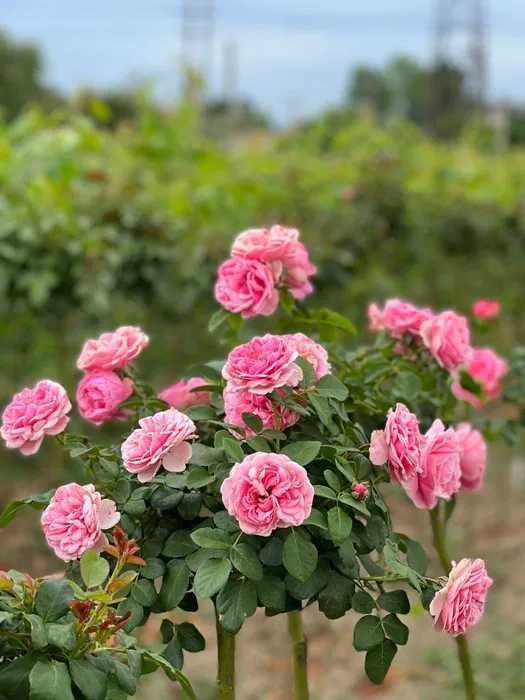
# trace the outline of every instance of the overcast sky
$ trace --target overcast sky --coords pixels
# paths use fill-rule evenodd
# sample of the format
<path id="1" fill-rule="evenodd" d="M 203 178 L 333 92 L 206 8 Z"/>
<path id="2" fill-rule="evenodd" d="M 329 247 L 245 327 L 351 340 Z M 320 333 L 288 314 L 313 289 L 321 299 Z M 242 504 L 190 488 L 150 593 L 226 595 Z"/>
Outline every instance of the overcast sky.
<path id="1" fill-rule="evenodd" d="M 311 114 L 341 100 L 349 69 L 361 62 L 380 66 L 394 54 L 409 53 L 426 62 L 432 57 L 432 12 L 435 0 L 260 0 L 215 0 L 215 13 L 212 68 L 210 78 L 212 92 L 220 95 L 223 84 L 223 46 L 235 42 L 238 54 L 238 92 L 253 99 L 280 121 Z M 115 86 L 138 78 L 155 77 L 159 94 L 170 97 L 177 93 L 181 50 L 180 37 L 181 0 L 2 0 L 0 8 L 0 25 L 17 38 L 37 41 L 44 51 L 47 82 L 69 93 L 85 85 L 104 87 Z M 525 100 L 525 0 L 493 0 L 488 13 L 489 26 L 488 37 L 491 97 Z"/>

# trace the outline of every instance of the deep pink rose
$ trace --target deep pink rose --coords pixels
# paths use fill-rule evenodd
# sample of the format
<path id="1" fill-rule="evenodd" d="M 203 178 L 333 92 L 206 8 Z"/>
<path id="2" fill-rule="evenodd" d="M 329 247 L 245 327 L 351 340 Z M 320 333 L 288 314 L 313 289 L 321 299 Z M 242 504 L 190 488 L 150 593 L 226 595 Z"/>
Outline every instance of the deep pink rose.
<path id="1" fill-rule="evenodd" d="M 391 478 L 397 482 L 404 482 L 413 477 L 420 468 L 420 459 L 422 438 L 417 417 L 402 403 L 397 403 L 395 408 L 388 411 L 387 420 L 384 430 L 377 430 L 372 433 L 369 454 L 371 462 L 377 466 L 388 463 Z"/>
<path id="2" fill-rule="evenodd" d="M 121 379 L 117 373 L 107 370 L 96 370 L 85 375 L 78 384 L 76 395 L 77 404 L 80 415 L 86 420 L 97 425 L 111 420 L 125 418 L 126 414 L 118 408 L 120 404 L 131 396 L 134 390 L 133 382 L 128 378 Z"/>
<path id="3" fill-rule="evenodd" d="M 26 388 L 14 395 L 11 401 L 3 411 L 0 434 L 7 447 L 17 449 L 24 455 L 32 455 L 38 451 L 45 435 L 56 435 L 62 432 L 70 421 L 66 414 L 71 410 L 71 404 L 65 390 L 60 384 L 46 379 L 38 382 L 34 387 Z"/>
<path id="4" fill-rule="evenodd" d="M 264 429 L 269 429 L 281 431 L 295 424 L 299 419 L 299 415 L 295 412 L 283 405 L 272 401 L 269 397 L 243 390 L 239 391 L 226 387 L 224 394 L 225 422 L 229 425 L 243 428 L 247 437 L 253 437 L 255 433 L 250 427 L 245 424 L 242 417 L 242 413 L 252 413 L 261 419 Z"/>
<path id="5" fill-rule="evenodd" d="M 120 514 L 116 509 L 115 503 L 111 500 L 102 498 L 101 494 L 97 492 L 92 484 L 82 486 L 75 483 L 70 483 L 57 489 L 49 505 L 44 511 L 41 518 L 41 524 L 48 544 L 54 551 L 56 556 L 66 562 L 81 557 L 84 552 L 93 549 L 100 551 L 107 543 L 107 539 L 102 530 L 111 528 L 117 524 L 120 518 Z"/>
<path id="6" fill-rule="evenodd" d="M 457 436 L 452 428 L 446 429 L 441 421 L 437 418 L 424 436 L 421 449 L 420 470 L 410 480 L 401 483 L 405 490 L 416 506 L 423 509 L 432 509 L 437 505 L 439 497 L 448 500 L 459 490 L 461 483 L 460 456 Z"/>
<path id="7" fill-rule="evenodd" d="M 481 299 L 473 303 L 472 312 L 475 317 L 481 320 L 488 320 L 493 319 L 499 316 L 501 311 L 501 304 L 497 300 Z"/>
<path id="8" fill-rule="evenodd" d="M 421 327 L 424 322 L 430 320 L 433 316 L 431 309 L 425 308 L 419 308 L 411 303 L 397 298 L 393 298 L 386 301 L 383 311 L 375 304 L 371 304 L 368 309 L 369 323 L 370 330 L 374 331 L 387 330 L 394 338 L 401 338 L 406 332 L 416 336 L 420 334 Z"/>
<path id="9" fill-rule="evenodd" d="M 301 525 L 310 516 L 314 492 L 305 469 L 282 454 L 257 452 L 247 456 L 241 463 L 235 464 L 230 473 L 221 486 L 221 491 L 223 502 L 229 514 L 238 520 L 241 529 L 244 533 L 268 537 L 275 529 Z"/>
<path id="10" fill-rule="evenodd" d="M 484 611 L 487 592 L 494 581 L 488 576 L 484 560 L 480 559 L 469 559 L 463 558 L 457 564 L 453 561 L 453 567 L 449 574 L 447 582 L 441 590 L 437 591 L 430 605 L 429 611 L 434 619 L 434 624 L 437 628 L 454 636 L 462 635 L 473 626 L 477 624 L 483 615 Z"/>
<path id="11" fill-rule="evenodd" d="M 267 394 L 284 385 L 295 386 L 299 383 L 302 377 L 302 371 L 295 362 L 299 352 L 287 341 L 287 336 L 267 335 L 252 338 L 249 342 L 238 346 L 231 351 L 222 372 L 223 376 L 234 390 L 245 389 L 257 394 Z"/>
<path id="12" fill-rule="evenodd" d="M 469 360 L 472 349 L 470 343 L 470 332 L 468 322 L 466 318 L 452 311 L 445 311 L 422 323 L 421 336 L 425 345 L 434 357 L 440 366 L 450 371 L 454 370 Z"/>
<path id="13" fill-rule="evenodd" d="M 331 366 L 328 360 L 328 354 L 324 347 L 307 336 L 302 333 L 296 333 L 285 336 L 292 347 L 294 347 L 298 354 L 311 364 L 318 380 L 331 372 Z"/>
<path id="14" fill-rule="evenodd" d="M 135 359 L 149 343 L 149 339 L 140 328 L 131 326 L 122 326 L 114 331 L 101 334 L 98 338 L 89 340 L 85 342 L 77 362 L 77 367 L 82 370 L 89 371 L 101 369 L 108 370 L 121 369 Z"/>
<path id="15" fill-rule="evenodd" d="M 455 380 L 452 385 L 452 391 L 456 398 L 467 401 L 475 408 L 479 410 L 482 406 L 485 400 L 498 398 L 501 394 L 502 390 L 501 381 L 509 369 L 506 361 L 490 348 L 474 348 L 469 358 L 465 368 L 468 373 L 477 383 L 481 385 L 484 395 L 483 400 L 471 392 L 461 386 L 459 379 Z"/>
<path id="16" fill-rule="evenodd" d="M 207 391 L 194 391 L 198 388 L 207 384 L 206 380 L 200 377 L 193 377 L 187 380 L 181 380 L 159 392 L 159 398 L 167 403 L 172 407 L 182 411 L 194 405 L 208 405 L 211 401 L 211 394 Z"/>
<path id="17" fill-rule="evenodd" d="M 276 285 L 277 280 L 270 264 L 251 259 L 233 258 L 222 263 L 218 270 L 218 275 L 215 287 L 215 297 L 218 303 L 232 313 L 240 313 L 243 318 L 247 319 L 257 315 L 267 316 L 274 313 L 279 303 L 279 295 Z"/>
<path id="18" fill-rule="evenodd" d="M 183 472 L 192 454 L 191 444 L 187 441 L 196 437 L 196 427 L 192 420 L 178 410 L 171 408 L 139 420 L 139 428 L 133 431 L 121 446 L 122 456 L 125 468 L 131 473 L 136 474 L 139 482 L 147 482 L 152 480 L 162 466 L 170 472 Z"/>
<path id="19" fill-rule="evenodd" d="M 462 488 L 473 491 L 479 490 L 483 483 L 484 475 L 486 470 L 487 454 L 487 445 L 481 432 L 475 429 L 468 423 L 460 423 L 455 430 L 458 441 L 460 456 L 461 482 Z"/>
<path id="20" fill-rule="evenodd" d="M 352 487 L 352 495 L 358 500 L 365 500 L 369 494 L 369 490 L 368 486 L 364 483 L 355 483 Z"/>

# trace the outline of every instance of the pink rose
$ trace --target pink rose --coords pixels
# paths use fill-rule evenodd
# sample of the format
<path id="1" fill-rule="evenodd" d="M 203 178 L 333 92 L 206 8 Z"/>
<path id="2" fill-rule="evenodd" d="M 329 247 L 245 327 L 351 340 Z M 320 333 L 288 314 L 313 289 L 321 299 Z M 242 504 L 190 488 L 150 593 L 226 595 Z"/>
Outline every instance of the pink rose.
<path id="1" fill-rule="evenodd" d="M 488 320 L 493 319 L 499 316 L 501 311 L 501 303 L 495 300 L 481 299 L 473 303 L 472 312 L 475 317 L 481 320 Z"/>
<path id="2" fill-rule="evenodd" d="M 107 370 L 96 370 L 85 375 L 78 384 L 76 395 L 76 399 L 80 415 L 86 420 L 97 425 L 111 420 L 125 418 L 126 414 L 118 409 L 119 405 L 133 394 L 134 388 L 133 382 L 127 378 L 122 379 L 114 372 Z"/>
<path id="3" fill-rule="evenodd" d="M 194 405 L 209 405 L 211 401 L 211 394 L 207 391 L 194 391 L 198 388 L 207 384 L 206 380 L 200 377 L 193 377 L 187 380 L 181 380 L 159 392 L 159 398 L 167 403 L 172 407 L 182 411 Z"/>
<path id="4" fill-rule="evenodd" d="M 242 462 L 234 465 L 230 473 L 221 486 L 221 491 L 223 502 L 229 514 L 238 520 L 241 529 L 244 533 L 268 537 L 275 529 L 301 525 L 310 516 L 314 492 L 305 469 L 282 454 L 257 452 L 247 456 Z"/>
<path id="5" fill-rule="evenodd" d="M 404 482 L 413 477 L 420 468 L 420 459 L 422 438 L 417 417 L 402 403 L 397 403 L 395 408 L 388 411 L 387 420 L 384 430 L 377 430 L 372 433 L 369 453 L 370 461 L 375 465 L 380 465 L 388 463 L 391 477 L 395 482 Z"/>
<path id="6" fill-rule="evenodd" d="M 370 331 L 375 332 L 379 332 L 385 330 L 385 327 L 383 319 L 383 313 L 379 307 L 376 303 L 369 304 L 367 312 L 369 324 L 368 327 Z"/>
<path id="7" fill-rule="evenodd" d="M 316 274 L 317 270 L 316 266 L 311 263 L 308 251 L 304 244 L 298 242 L 283 259 L 284 268 L 283 281 L 285 287 L 289 288 L 293 297 L 299 300 L 303 300 L 307 296 L 313 292 L 313 286 L 309 280 L 310 277 Z"/>
<path id="8" fill-rule="evenodd" d="M 121 447 L 122 456 L 125 468 L 131 473 L 136 474 L 139 482 L 147 482 L 152 480 L 162 466 L 170 472 L 183 472 L 190 458 L 193 450 L 188 440 L 196 437 L 196 427 L 192 420 L 178 410 L 171 408 L 139 420 L 139 426 L 124 442 Z"/>
<path id="9" fill-rule="evenodd" d="M 62 432 L 70 421 L 66 414 L 71 410 L 71 404 L 65 390 L 60 384 L 47 379 L 39 381 L 33 388 L 26 388 L 14 395 L 11 401 L 3 411 L 0 433 L 8 448 L 18 449 L 23 455 L 32 455 L 38 451 L 45 435 L 56 435 Z"/>
<path id="10" fill-rule="evenodd" d="M 242 415 L 244 413 L 251 413 L 259 417 L 263 425 L 263 429 L 269 429 L 281 431 L 295 424 L 299 419 L 299 415 L 282 404 L 273 402 L 269 397 L 243 390 L 239 391 L 226 387 L 224 394 L 225 422 L 229 425 L 243 428 L 247 437 L 253 437 L 255 433 L 250 427 L 245 424 Z"/>
<path id="11" fill-rule="evenodd" d="M 459 490 L 461 483 L 460 456 L 457 436 L 452 428 L 446 429 L 441 421 L 437 418 L 424 436 L 421 449 L 420 470 L 408 481 L 402 482 L 402 486 L 416 506 L 423 509 L 431 509 L 436 506 L 439 498 L 448 500 Z"/>
<path id="12" fill-rule="evenodd" d="M 394 338 L 401 338 L 406 332 L 416 336 L 420 334 L 421 327 L 424 322 L 430 320 L 433 316 L 431 309 L 425 308 L 419 308 L 412 304 L 397 298 L 393 298 L 386 301 L 383 311 L 382 312 L 376 304 L 371 304 L 368 309 L 369 321 L 369 328 L 373 331 L 387 330 Z"/>
<path id="13" fill-rule="evenodd" d="M 284 336 L 291 345 L 297 351 L 298 355 L 302 357 L 311 364 L 318 380 L 331 372 L 331 366 L 328 360 L 328 354 L 324 347 L 307 336 L 302 333 L 297 333 Z"/>
<path id="14" fill-rule="evenodd" d="M 458 442 L 460 457 L 461 481 L 461 486 L 465 489 L 473 491 L 479 490 L 483 483 L 484 475 L 486 470 L 487 454 L 487 448 L 486 443 L 482 434 L 468 423 L 460 423 L 455 430 Z"/>
<path id="15" fill-rule="evenodd" d="M 434 619 L 434 625 L 439 629 L 455 636 L 465 633 L 468 629 L 477 624 L 483 615 L 484 611 L 487 592 L 493 582 L 488 575 L 484 560 L 480 559 L 469 559 L 463 558 L 457 564 L 453 561 L 453 567 L 449 574 L 447 582 L 441 590 L 437 591 L 430 605 L 429 611 Z"/>
<path id="16" fill-rule="evenodd" d="M 81 557 L 84 552 L 94 549 L 100 552 L 107 543 L 107 538 L 101 530 L 111 528 L 117 524 L 120 518 L 120 514 L 116 509 L 115 503 L 109 499 L 103 499 L 92 484 L 82 486 L 75 483 L 70 483 L 57 489 L 49 505 L 44 511 L 41 518 L 41 523 L 47 543 L 54 551 L 56 556 L 66 562 Z"/>
<path id="17" fill-rule="evenodd" d="M 232 258 L 222 263 L 218 270 L 218 275 L 215 287 L 215 297 L 218 303 L 232 313 L 240 313 L 243 318 L 247 319 L 257 315 L 267 316 L 274 313 L 279 303 L 279 294 L 276 288 L 276 280 L 273 269 L 269 264 L 255 260 L 240 258 Z"/>
<path id="18" fill-rule="evenodd" d="M 508 363 L 490 348 L 474 348 L 470 357 L 466 365 L 466 371 L 482 388 L 485 400 L 498 398 L 501 394 L 502 390 L 501 381 L 508 371 Z M 459 379 L 456 379 L 452 385 L 452 391 L 456 398 L 467 401 L 478 410 L 482 407 L 484 401 L 474 394 L 461 386 Z"/>
<path id="19" fill-rule="evenodd" d="M 302 372 L 295 362 L 299 352 L 287 341 L 287 337 L 268 334 L 252 338 L 249 342 L 238 346 L 231 351 L 222 372 L 223 376 L 228 382 L 231 388 L 238 390 L 245 389 L 257 394 L 267 394 L 284 385 L 296 386 L 302 378 Z"/>
<path id="20" fill-rule="evenodd" d="M 131 326 L 123 326 L 112 332 L 102 333 L 98 338 L 89 340 L 85 342 L 77 362 L 78 369 L 89 371 L 100 369 L 107 370 L 121 369 L 135 359 L 149 343 L 149 339 L 140 328 Z"/>
<path id="21" fill-rule="evenodd" d="M 445 311 L 422 323 L 421 336 L 425 345 L 434 357 L 440 366 L 450 371 L 454 370 L 467 361 L 472 351 L 470 343 L 470 332 L 468 322 L 466 318 L 452 311 Z"/>

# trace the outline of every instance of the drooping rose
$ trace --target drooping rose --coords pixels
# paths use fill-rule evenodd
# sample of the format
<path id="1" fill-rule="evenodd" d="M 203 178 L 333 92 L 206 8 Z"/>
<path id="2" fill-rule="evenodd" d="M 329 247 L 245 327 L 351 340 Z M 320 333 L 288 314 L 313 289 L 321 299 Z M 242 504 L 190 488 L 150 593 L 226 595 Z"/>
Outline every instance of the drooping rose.
<path id="1" fill-rule="evenodd" d="M 119 409 L 119 405 L 131 396 L 134 390 L 133 382 L 128 378 L 121 379 L 118 374 L 109 370 L 96 370 L 85 375 L 78 384 L 76 395 L 77 404 L 80 415 L 86 420 L 96 425 L 112 420 L 125 418 L 125 413 Z"/>
<path id="2" fill-rule="evenodd" d="M 324 347 L 307 336 L 302 333 L 296 333 L 285 336 L 292 347 L 294 347 L 298 354 L 310 363 L 314 370 L 316 377 L 318 380 L 331 372 L 331 366 L 328 358 L 328 354 Z"/>
<path id="3" fill-rule="evenodd" d="M 455 370 L 461 365 L 467 362 L 472 352 L 470 341 L 470 329 L 466 318 L 452 311 L 445 311 L 424 322 L 421 326 L 420 333 L 424 343 L 440 366 L 450 371 Z"/>
<path id="4" fill-rule="evenodd" d="M 45 379 L 40 381 L 33 387 L 24 389 L 13 396 L 11 402 L 7 405 L 2 414 L 2 424 L 0 428 L 0 434 L 8 448 L 17 449 L 24 455 L 32 455 L 38 451 L 45 435 L 56 435 L 63 432 L 69 421 L 68 413 L 71 409 L 71 404 L 64 388 L 59 384 L 53 381 Z"/>
<path id="5" fill-rule="evenodd" d="M 310 516 L 314 492 L 305 469 L 282 454 L 257 452 L 246 456 L 241 463 L 235 464 L 230 473 L 221 486 L 221 493 L 224 504 L 229 514 L 237 520 L 242 531 L 250 535 L 269 536 L 275 529 L 301 525 Z"/>
<path id="6" fill-rule="evenodd" d="M 455 430 L 458 441 L 460 455 L 461 485 L 465 490 L 478 491 L 482 486 L 486 469 L 487 457 L 487 446 L 484 438 L 480 431 L 475 429 L 468 423 L 460 423 Z"/>
<path id="7" fill-rule="evenodd" d="M 77 362 L 77 368 L 85 371 L 102 370 L 114 370 L 123 368 L 138 356 L 149 343 L 149 339 L 140 328 L 131 326 L 122 326 L 111 332 L 107 332 L 94 339 L 90 339 L 85 342 Z"/>
<path id="8" fill-rule="evenodd" d="M 279 303 L 279 293 L 276 287 L 277 280 L 270 264 L 251 259 L 233 258 L 222 263 L 219 268 L 215 289 L 215 298 L 224 308 L 233 313 L 240 313 L 243 318 L 247 319 L 257 315 L 267 316 L 274 313 Z"/>
<path id="9" fill-rule="evenodd" d="M 206 380 L 200 377 L 193 377 L 187 380 L 181 380 L 159 392 L 159 398 L 167 403 L 173 408 L 183 411 L 193 405 L 209 405 L 212 397 L 209 391 L 196 391 L 199 387 L 207 384 Z"/>
<path id="10" fill-rule="evenodd" d="M 64 561 L 70 561 L 81 557 L 84 552 L 93 549 L 100 551 L 107 543 L 107 539 L 102 531 L 116 525 L 120 518 L 120 514 L 116 509 L 115 503 L 109 499 L 104 499 L 91 483 L 84 486 L 74 483 L 70 483 L 57 489 L 49 504 L 42 514 L 41 523 L 47 543 L 54 551 L 56 556 Z"/>
<path id="11" fill-rule="evenodd" d="M 133 431 L 120 447 L 125 468 L 130 472 L 137 475 L 139 482 L 147 482 L 153 479 L 161 467 L 172 472 L 183 472 L 192 454 L 191 445 L 188 441 L 196 437 L 196 427 L 192 420 L 178 410 L 171 408 L 139 420 L 139 428 Z"/>
<path id="12" fill-rule="evenodd" d="M 285 336 L 267 334 L 263 336 L 256 336 L 246 343 L 238 346 L 231 351 L 222 372 L 223 376 L 232 388 L 238 390 L 245 389 L 257 394 L 267 394 L 285 385 L 293 387 L 299 383 L 302 377 L 302 371 L 295 362 L 298 355 L 297 350 L 289 344 Z"/>
<path id="13" fill-rule="evenodd" d="M 376 304 L 371 304 L 368 309 L 369 321 L 369 326 L 370 330 L 375 331 L 385 330 L 389 332 L 392 337 L 400 339 L 405 333 L 409 333 L 415 336 L 419 336 L 422 324 L 433 317 L 433 313 L 431 309 L 425 308 L 420 308 L 409 302 L 396 298 L 387 300 L 382 311 Z"/>
<path id="14" fill-rule="evenodd" d="M 377 430 L 372 433 L 369 454 L 371 462 L 377 466 L 388 463 L 391 478 L 397 482 L 404 482 L 413 477 L 420 469 L 420 458 L 422 437 L 420 433 L 418 418 L 402 403 L 397 403 L 395 409 L 389 409 L 384 430 Z"/>
<path id="15" fill-rule="evenodd" d="M 468 360 L 465 368 L 468 374 L 481 386 L 484 395 L 483 399 L 461 386 L 460 379 L 455 379 L 452 385 L 452 391 L 456 398 L 469 402 L 475 408 L 479 410 L 483 405 L 486 400 L 495 399 L 501 395 L 502 389 L 501 381 L 508 371 L 508 363 L 490 348 L 474 348 Z"/>
<path id="16" fill-rule="evenodd" d="M 462 634 L 479 622 L 484 612 L 487 593 L 493 582 L 488 575 L 484 560 L 463 558 L 457 564 L 453 561 L 453 567 L 449 574 L 447 582 L 441 590 L 437 591 L 430 605 L 429 611 L 434 619 L 434 624 L 437 628 L 454 636 Z"/>
<path id="17" fill-rule="evenodd" d="M 480 299 L 473 304 L 472 308 L 472 312 L 475 317 L 481 320 L 490 320 L 499 316 L 501 311 L 501 305 L 499 301 L 486 299 Z"/>
<path id="18" fill-rule="evenodd" d="M 258 394 L 243 390 L 238 391 L 227 387 L 224 392 L 225 424 L 243 428 L 247 437 L 253 437 L 255 433 L 244 421 L 242 413 L 253 413 L 262 421 L 263 429 L 269 429 L 281 431 L 295 424 L 299 419 L 299 415 L 282 404 L 274 402 L 267 396 Z"/>

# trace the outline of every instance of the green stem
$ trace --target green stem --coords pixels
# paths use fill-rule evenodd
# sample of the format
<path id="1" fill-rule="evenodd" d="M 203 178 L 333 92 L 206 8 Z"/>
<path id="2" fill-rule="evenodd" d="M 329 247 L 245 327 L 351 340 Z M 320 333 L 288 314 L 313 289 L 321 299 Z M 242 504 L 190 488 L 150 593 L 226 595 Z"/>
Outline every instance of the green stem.
<path id="1" fill-rule="evenodd" d="M 218 658 L 217 681 L 217 700 L 235 700 L 235 636 L 224 629 L 219 619 L 218 614 L 216 610 L 217 660 Z"/>
<path id="2" fill-rule="evenodd" d="M 308 700 L 309 696 L 307 668 L 307 642 L 304 633 L 302 617 L 301 611 L 292 611 L 287 614 L 289 634 L 292 644 L 293 672 L 294 684 L 294 700 Z"/>
<path id="3" fill-rule="evenodd" d="M 433 543 L 445 574 L 448 575 L 452 567 L 451 559 L 447 550 L 446 533 L 445 523 L 440 516 L 440 508 L 439 504 L 430 512 L 430 518 L 433 535 Z M 470 654 L 467 640 L 464 635 L 460 635 L 455 638 L 458 656 L 461 667 L 465 692 L 465 700 L 476 700 L 476 690 Z"/>

